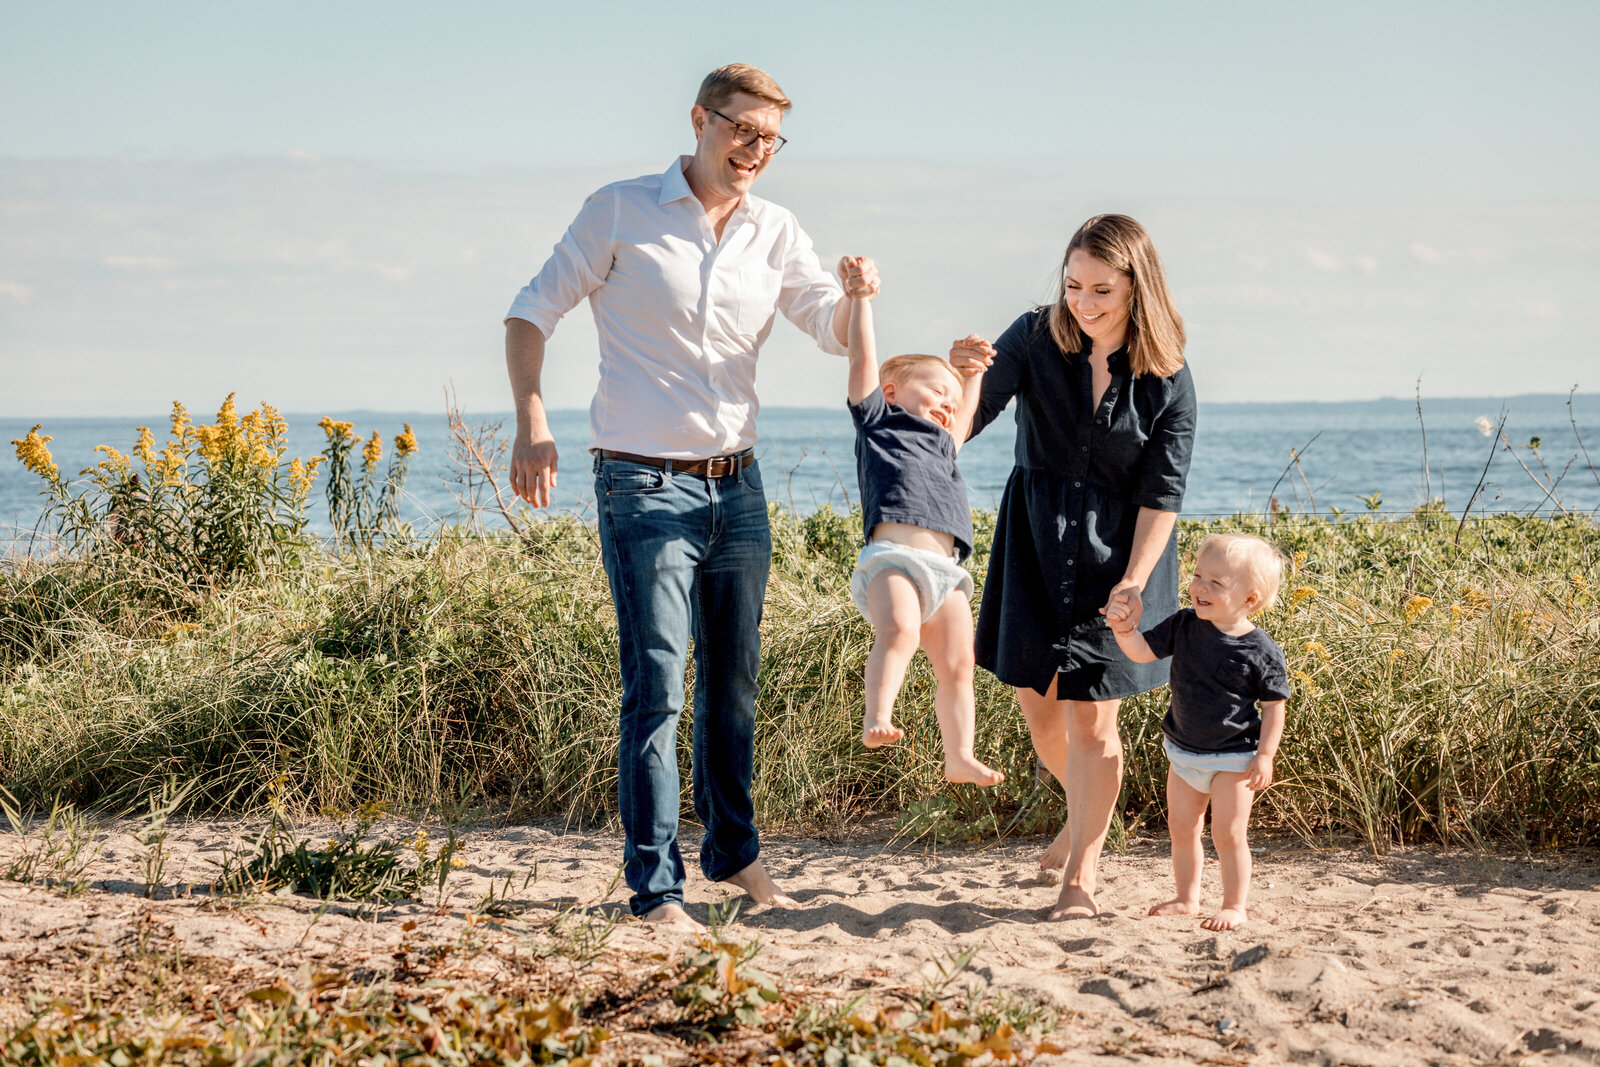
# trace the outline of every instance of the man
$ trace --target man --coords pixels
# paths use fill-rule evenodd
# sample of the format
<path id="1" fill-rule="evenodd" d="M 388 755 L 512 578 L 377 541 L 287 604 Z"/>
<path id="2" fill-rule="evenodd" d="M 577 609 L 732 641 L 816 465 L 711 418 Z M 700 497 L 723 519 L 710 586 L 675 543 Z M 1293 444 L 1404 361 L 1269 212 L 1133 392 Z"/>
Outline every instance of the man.
<path id="1" fill-rule="evenodd" d="M 790 212 L 748 194 L 784 143 L 779 131 L 790 102 L 769 74 L 737 63 L 706 76 L 690 114 L 697 145 L 662 173 L 610 185 L 591 195 L 540 272 L 517 297 L 505 320 L 507 364 L 518 415 L 510 475 L 514 492 L 536 507 L 547 506 L 556 483 L 557 456 L 539 392 L 545 344 L 560 317 L 588 297 L 600 334 L 600 384 L 590 409 L 598 519 L 603 559 L 617 611 L 622 674 L 618 793 L 625 838 L 624 870 L 634 915 L 688 929 L 700 928 L 683 908 L 684 870 L 676 839 L 679 810 L 676 736 L 689 638 L 694 637 L 696 670 L 693 778 L 695 810 L 706 828 L 699 863 L 708 878 L 738 886 L 763 905 L 793 907 L 762 866 L 750 795 L 760 619 L 772 550 L 760 469 L 754 460 L 757 356 L 778 311 L 833 354 L 846 354 L 848 302 Z M 874 296 L 879 285 L 872 261 L 851 259 L 847 279 L 852 294 Z"/>

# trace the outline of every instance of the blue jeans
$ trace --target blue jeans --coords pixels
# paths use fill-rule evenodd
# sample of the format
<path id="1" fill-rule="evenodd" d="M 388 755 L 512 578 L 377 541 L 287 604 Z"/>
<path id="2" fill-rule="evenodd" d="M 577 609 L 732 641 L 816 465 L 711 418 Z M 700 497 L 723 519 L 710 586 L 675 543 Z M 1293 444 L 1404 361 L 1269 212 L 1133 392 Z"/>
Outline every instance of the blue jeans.
<path id="1" fill-rule="evenodd" d="M 635 916 L 683 899 L 684 867 L 676 838 L 681 806 L 676 740 L 689 642 L 694 637 L 696 672 L 692 769 L 694 808 L 705 829 L 699 862 L 707 879 L 724 880 L 755 861 L 760 851 L 751 798 L 760 624 L 771 555 L 771 534 L 758 464 L 714 480 L 615 459 L 596 459 L 594 469 L 602 555 L 618 617 L 622 685 L 618 796 L 624 835 L 624 875 L 633 895 L 629 904 Z"/>

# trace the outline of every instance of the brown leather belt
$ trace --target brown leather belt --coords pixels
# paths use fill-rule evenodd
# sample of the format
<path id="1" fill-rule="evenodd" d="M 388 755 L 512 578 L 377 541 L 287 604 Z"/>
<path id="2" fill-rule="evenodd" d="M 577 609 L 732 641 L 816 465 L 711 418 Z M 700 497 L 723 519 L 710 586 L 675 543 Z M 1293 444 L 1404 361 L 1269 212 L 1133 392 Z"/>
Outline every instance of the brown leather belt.
<path id="1" fill-rule="evenodd" d="M 670 459 L 640 455 L 598 448 L 597 453 L 601 459 L 619 460 L 709 478 L 725 477 L 747 468 L 754 463 L 753 450 L 748 449 L 735 454 L 698 460 Z"/>

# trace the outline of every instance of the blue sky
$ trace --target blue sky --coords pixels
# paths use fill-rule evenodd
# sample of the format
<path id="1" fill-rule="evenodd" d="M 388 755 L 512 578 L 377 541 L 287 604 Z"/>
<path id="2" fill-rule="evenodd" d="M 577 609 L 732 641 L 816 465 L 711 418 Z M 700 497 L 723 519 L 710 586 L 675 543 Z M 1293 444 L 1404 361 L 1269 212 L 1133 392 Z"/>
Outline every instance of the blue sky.
<path id="1" fill-rule="evenodd" d="M 686 110 L 704 71 L 735 58 L 768 67 L 797 103 L 783 130 L 792 142 L 756 190 L 794 209 L 825 255 L 872 253 L 886 275 L 878 318 L 885 348 L 936 350 L 969 329 L 993 335 L 1049 290 L 1049 276 L 1075 224 L 1094 211 L 1125 210 L 1146 222 L 1165 256 L 1190 330 L 1190 359 L 1205 399 L 1336 399 L 1409 394 L 1420 374 L 1426 396 L 1593 389 L 1600 257 L 1600 141 L 1591 134 L 1599 97 L 1600 4 L 927 4 L 736 6 L 616 4 L 24 4 L 4 0 L 0 20 L 0 415 L 158 414 L 175 398 L 207 411 L 229 390 L 291 410 L 435 410 L 448 381 L 471 410 L 506 409 L 499 317 L 592 187 L 663 166 L 691 144 Z M 836 403 L 844 369 L 781 324 L 763 357 L 762 393 L 768 403 Z M 594 379 L 593 326 L 580 308 L 556 332 L 546 386 L 552 406 L 584 406 Z"/>

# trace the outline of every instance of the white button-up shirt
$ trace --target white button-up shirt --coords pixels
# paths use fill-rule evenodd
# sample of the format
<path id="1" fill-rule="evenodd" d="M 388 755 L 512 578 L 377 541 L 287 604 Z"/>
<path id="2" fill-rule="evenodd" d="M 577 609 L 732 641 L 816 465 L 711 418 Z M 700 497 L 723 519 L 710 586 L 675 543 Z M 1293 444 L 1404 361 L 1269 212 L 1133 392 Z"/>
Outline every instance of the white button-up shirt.
<path id="1" fill-rule="evenodd" d="M 599 331 L 600 383 L 590 409 L 593 447 L 666 458 L 701 459 L 742 450 L 756 443 L 756 360 L 778 310 L 831 354 L 847 354 L 832 332 L 832 316 L 843 291 L 831 274 L 823 270 L 809 240 L 790 211 L 747 194 L 727 222 L 720 242 L 683 174 L 690 157 L 682 157 L 661 174 L 610 184 L 590 196 L 538 274 L 516 297 L 506 317 L 529 320 L 548 338 L 562 316 L 587 296 Z"/>

